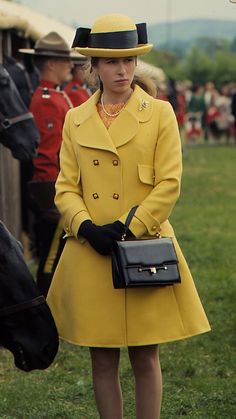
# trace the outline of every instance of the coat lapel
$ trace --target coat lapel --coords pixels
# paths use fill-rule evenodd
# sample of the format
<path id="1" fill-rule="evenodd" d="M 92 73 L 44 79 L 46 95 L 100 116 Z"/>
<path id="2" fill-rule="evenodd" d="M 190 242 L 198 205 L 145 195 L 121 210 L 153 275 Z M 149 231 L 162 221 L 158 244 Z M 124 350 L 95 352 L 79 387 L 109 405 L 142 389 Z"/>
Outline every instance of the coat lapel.
<path id="1" fill-rule="evenodd" d="M 151 97 L 138 86 L 136 85 L 133 93 L 125 108 L 110 126 L 108 130 L 103 123 L 97 111 L 96 106 L 100 96 L 100 91 L 98 91 L 86 102 L 77 109 L 74 110 L 74 122 L 77 127 L 76 140 L 80 145 L 110 151 L 117 154 L 117 148 L 125 144 L 135 137 L 139 129 L 141 123 L 148 121 L 151 117 L 152 113 L 153 98 Z"/>
<path id="2" fill-rule="evenodd" d="M 119 147 L 125 144 L 135 137 L 140 127 L 140 123 L 148 121 L 151 118 L 152 112 L 153 99 L 145 92 L 138 86 L 136 85 L 133 93 L 125 108 L 115 120 L 111 125 L 108 131 L 116 147 Z"/>
<path id="3" fill-rule="evenodd" d="M 116 148 L 110 136 L 108 131 L 100 117 L 97 111 L 96 105 L 99 99 L 100 95 L 100 91 L 96 91 L 94 95 L 89 98 L 86 102 L 77 109 L 73 110 L 75 111 L 73 119 L 74 123 L 77 127 L 76 134 L 76 141 L 81 145 L 87 147 L 105 150 L 110 151 L 117 154 Z"/>

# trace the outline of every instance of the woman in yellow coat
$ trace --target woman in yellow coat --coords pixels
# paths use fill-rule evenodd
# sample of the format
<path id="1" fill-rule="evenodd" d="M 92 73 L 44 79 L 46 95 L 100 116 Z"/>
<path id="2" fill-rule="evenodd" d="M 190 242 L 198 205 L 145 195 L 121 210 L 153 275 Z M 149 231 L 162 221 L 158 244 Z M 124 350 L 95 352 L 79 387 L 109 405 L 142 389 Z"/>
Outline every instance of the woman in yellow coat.
<path id="1" fill-rule="evenodd" d="M 136 413 L 138 419 L 159 419 L 162 393 L 161 376 L 158 354 L 158 344 L 185 338 L 208 331 L 210 328 L 187 265 L 175 238 L 173 229 L 168 220 L 180 192 L 181 162 L 181 146 L 176 119 L 170 104 L 153 98 L 133 82 L 137 55 L 147 53 L 152 47 L 147 41 L 145 24 L 136 25 L 128 17 L 121 15 L 110 15 L 99 18 L 94 24 L 91 31 L 79 27 L 73 44 L 80 53 L 92 57 L 92 65 L 99 77 L 102 87 L 83 105 L 68 112 L 64 127 L 60 159 L 61 169 L 56 185 L 56 203 L 63 217 L 67 240 L 48 295 L 48 301 L 56 322 L 60 337 L 71 343 L 88 346 L 91 354 L 95 395 L 101 419 L 122 419 L 122 399 L 118 374 L 120 347 L 127 347 L 136 382 Z M 163 287 L 135 289 L 113 289 L 110 252 L 114 239 L 120 239 L 127 213 L 136 204 L 138 208 L 128 230 L 131 237 L 155 237 L 156 233 L 173 238 L 178 257 L 182 284 Z"/>

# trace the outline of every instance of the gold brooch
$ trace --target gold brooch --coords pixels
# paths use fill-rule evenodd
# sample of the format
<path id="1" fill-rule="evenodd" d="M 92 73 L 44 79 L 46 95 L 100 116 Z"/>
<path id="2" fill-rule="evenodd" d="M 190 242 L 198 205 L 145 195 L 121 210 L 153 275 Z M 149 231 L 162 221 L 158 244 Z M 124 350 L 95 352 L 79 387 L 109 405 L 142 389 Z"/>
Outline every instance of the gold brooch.
<path id="1" fill-rule="evenodd" d="M 149 107 L 149 102 L 144 100 L 141 100 L 140 107 L 139 106 L 139 111 L 141 111 Z"/>

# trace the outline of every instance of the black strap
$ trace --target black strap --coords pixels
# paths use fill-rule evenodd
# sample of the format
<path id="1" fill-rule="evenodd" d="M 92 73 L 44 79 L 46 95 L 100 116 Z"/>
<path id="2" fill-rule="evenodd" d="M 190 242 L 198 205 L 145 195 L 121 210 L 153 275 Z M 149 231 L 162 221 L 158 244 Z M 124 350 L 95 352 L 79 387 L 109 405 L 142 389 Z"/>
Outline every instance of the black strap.
<path id="1" fill-rule="evenodd" d="M 138 207 L 139 206 L 135 206 L 131 208 L 127 216 L 124 226 L 125 226 L 124 233 L 122 237 L 122 240 L 125 240 L 130 223 Z"/>
<path id="2" fill-rule="evenodd" d="M 21 122 L 25 120 L 32 119 L 34 118 L 32 113 L 30 112 L 25 113 L 15 117 L 10 118 L 6 117 L 0 112 L 0 131 L 5 130 L 9 128 L 13 125 L 17 123 Z"/>
<path id="3" fill-rule="evenodd" d="M 41 295 L 33 299 L 20 303 L 6 307 L 0 309 L 0 318 L 3 317 L 25 310 L 45 303 L 46 301 L 43 295 Z"/>

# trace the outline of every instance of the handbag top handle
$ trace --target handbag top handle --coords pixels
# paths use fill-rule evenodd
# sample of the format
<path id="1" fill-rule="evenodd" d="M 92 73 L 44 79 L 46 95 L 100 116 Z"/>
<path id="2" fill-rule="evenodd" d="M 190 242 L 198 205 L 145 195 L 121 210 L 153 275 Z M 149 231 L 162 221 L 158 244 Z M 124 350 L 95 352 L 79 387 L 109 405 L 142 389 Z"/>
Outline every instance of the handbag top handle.
<path id="1" fill-rule="evenodd" d="M 138 207 L 139 206 L 135 206 L 131 208 L 127 216 L 124 226 L 124 232 L 121 239 L 123 242 L 126 238 L 127 232 L 131 221 Z M 156 235 L 157 238 L 160 238 L 161 236 L 160 232 L 157 232 Z"/>
<path id="2" fill-rule="evenodd" d="M 126 237 L 129 226 L 132 219 L 138 207 L 139 206 L 135 206 L 131 208 L 127 216 L 124 226 L 125 228 L 124 227 L 124 232 L 122 236 L 122 239 L 120 240 L 124 241 Z"/>

